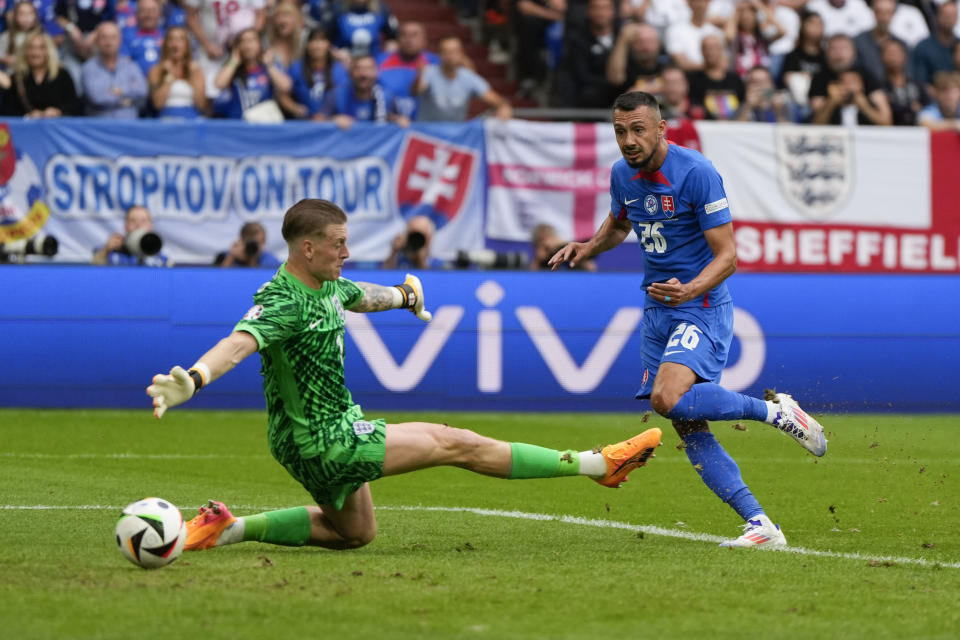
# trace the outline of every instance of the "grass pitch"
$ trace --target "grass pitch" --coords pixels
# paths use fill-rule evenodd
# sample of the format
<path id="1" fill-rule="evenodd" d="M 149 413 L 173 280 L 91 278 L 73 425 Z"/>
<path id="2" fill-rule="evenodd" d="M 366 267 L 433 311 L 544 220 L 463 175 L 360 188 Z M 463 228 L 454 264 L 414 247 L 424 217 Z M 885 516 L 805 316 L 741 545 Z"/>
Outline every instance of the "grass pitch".
<path id="1" fill-rule="evenodd" d="M 654 424 L 666 434 L 657 457 L 619 490 L 608 490 L 582 478 L 504 482 L 453 469 L 435 469 L 377 481 L 372 488 L 378 508 L 379 536 L 370 546 L 351 552 L 285 548 L 251 543 L 185 555 L 168 568 L 146 572 L 126 562 L 115 547 L 112 528 L 123 505 L 150 494 L 180 505 L 187 518 L 207 498 L 223 499 L 239 514 L 309 503 L 307 494 L 268 456 L 263 413 L 173 411 L 160 423 L 145 411 L 0 411 L 0 626 L 4 638 L 121 638 L 186 636 L 201 638 L 508 638 L 693 637 L 956 638 L 960 624 L 960 512 L 960 416 L 826 416 L 830 452 L 819 461 L 767 426 L 746 422 L 747 432 L 719 422 L 713 428 L 769 514 L 781 524 L 795 552 L 719 550 L 715 540 L 739 533 L 737 517 L 699 482 L 667 422 L 655 416 L 643 426 L 636 415 L 378 414 L 393 422 L 419 418 L 470 427 L 489 435 L 561 448 L 585 449 L 624 438 Z"/>

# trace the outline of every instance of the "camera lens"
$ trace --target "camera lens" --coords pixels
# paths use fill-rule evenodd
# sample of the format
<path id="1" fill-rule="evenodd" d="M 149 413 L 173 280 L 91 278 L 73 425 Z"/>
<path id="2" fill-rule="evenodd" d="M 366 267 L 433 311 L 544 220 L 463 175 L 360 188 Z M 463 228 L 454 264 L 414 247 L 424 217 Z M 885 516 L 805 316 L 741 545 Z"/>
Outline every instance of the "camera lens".
<path id="1" fill-rule="evenodd" d="M 256 255 L 259 251 L 260 247 L 258 241 L 251 239 L 245 241 L 244 247 L 245 255 L 248 257 L 252 257 Z"/>
<path id="2" fill-rule="evenodd" d="M 412 231 L 408 233 L 406 243 L 406 249 L 409 251 L 417 251 L 423 248 L 426 243 L 426 238 L 424 234 L 416 231 Z"/>

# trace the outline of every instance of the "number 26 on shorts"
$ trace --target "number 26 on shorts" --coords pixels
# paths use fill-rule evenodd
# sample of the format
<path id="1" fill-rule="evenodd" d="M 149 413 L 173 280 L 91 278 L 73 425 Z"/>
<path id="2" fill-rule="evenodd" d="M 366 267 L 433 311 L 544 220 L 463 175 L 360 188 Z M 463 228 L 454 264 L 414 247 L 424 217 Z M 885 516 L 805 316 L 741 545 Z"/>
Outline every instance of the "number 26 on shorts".
<path id="1" fill-rule="evenodd" d="M 688 350 L 692 350 L 696 348 L 700 340 L 700 335 L 702 332 L 696 325 L 685 323 L 680 323 L 672 334 L 666 346 L 669 349 L 678 345 Z"/>

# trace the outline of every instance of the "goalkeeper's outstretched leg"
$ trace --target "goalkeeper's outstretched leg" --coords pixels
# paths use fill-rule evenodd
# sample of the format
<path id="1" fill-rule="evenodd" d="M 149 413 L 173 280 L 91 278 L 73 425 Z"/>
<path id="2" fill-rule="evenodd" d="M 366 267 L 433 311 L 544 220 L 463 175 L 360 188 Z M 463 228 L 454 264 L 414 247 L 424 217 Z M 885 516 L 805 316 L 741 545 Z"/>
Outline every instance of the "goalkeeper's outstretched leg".
<path id="1" fill-rule="evenodd" d="M 645 465 L 661 442 L 661 430 L 653 427 L 628 440 L 607 446 L 598 451 L 562 451 L 521 443 L 510 443 L 486 437 L 469 430 L 429 423 L 415 422 L 387 425 L 381 476 L 395 475 L 436 466 L 455 466 L 486 475 L 509 479 L 540 478 L 586 475 L 605 487 L 618 487 L 634 469 Z M 368 481 L 348 494 L 344 492 L 353 485 L 325 487 L 322 479 L 336 463 L 332 460 L 310 459 L 286 467 L 319 501 L 330 495 L 334 500 L 318 505 L 275 511 L 239 518 L 235 517 L 224 503 L 211 500 L 188 524 L 187 550 L 200 550 L 246 541 L 256 541 L 291 546 L 311 545 L 335 549 L 351 549 L 367 545 L 376 536 L 376 522 Z M 374 447 L 361 446 L 349 455 L 366 456 Z M 356 471 L 346 470 L 347 475 L 364 473 L 364 466 L 357 465 Z"/>

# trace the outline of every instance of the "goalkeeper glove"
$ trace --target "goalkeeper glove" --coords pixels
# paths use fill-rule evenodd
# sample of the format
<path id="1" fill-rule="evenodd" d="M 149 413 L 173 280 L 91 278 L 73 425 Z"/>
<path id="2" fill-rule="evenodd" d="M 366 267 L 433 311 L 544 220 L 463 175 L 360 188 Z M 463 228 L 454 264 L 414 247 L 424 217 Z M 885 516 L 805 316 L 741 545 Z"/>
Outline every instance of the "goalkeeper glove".
<path id="1" fill-rule="evenodd" d="M 403 297 L 403 303 L 401 308 L 408 308 L 418 318 L 428 323 L 432 318 L 432 313 L 424 309 L 423 292 L 422 284 L 417 276 L 407 273 L 403 283 L 395 286 L 401 293 Z"/>
<path id="2" fill-rule="evenodd" d="M 194 368 L 188 372 L 178 365 L 172 368 L 169 375 L 159 374 L 153 377 L 153 384 L 147 387 L 147 394 L 153 398 L 154 416 L 160 420 L 167 409 L 182 404 L 191 398 L 202 385 L 202 376 Z"/>

